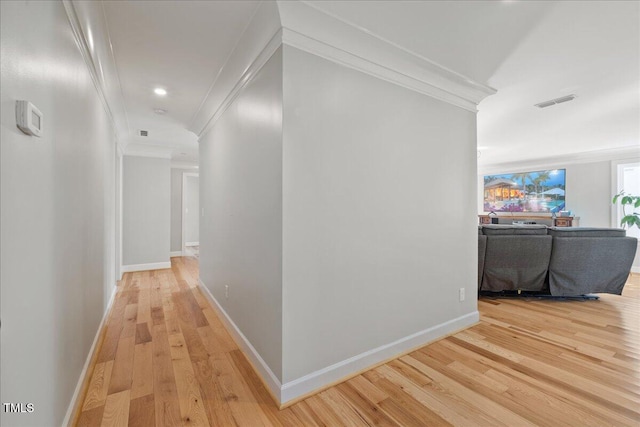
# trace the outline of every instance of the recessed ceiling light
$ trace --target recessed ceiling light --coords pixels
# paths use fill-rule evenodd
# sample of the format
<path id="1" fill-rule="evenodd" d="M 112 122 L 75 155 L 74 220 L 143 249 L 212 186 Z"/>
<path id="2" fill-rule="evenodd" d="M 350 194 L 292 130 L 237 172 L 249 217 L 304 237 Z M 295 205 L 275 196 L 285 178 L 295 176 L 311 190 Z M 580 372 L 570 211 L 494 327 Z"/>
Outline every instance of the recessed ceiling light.
<path id="1" fill-rule="evenodd" d="M 167 111 L 167 110 L 159 108 L 155 108 L 157 109 L 154 109 L 154 113 L 161 115 L 165 114 Z"/>
<path id="2" fill-rule="evenodd" d="M 160 96 L 164 96 L 168 93 L 167 92 L 165 89 L 161 88 L 155 88 L 154 91 L 154 93 Z"/>

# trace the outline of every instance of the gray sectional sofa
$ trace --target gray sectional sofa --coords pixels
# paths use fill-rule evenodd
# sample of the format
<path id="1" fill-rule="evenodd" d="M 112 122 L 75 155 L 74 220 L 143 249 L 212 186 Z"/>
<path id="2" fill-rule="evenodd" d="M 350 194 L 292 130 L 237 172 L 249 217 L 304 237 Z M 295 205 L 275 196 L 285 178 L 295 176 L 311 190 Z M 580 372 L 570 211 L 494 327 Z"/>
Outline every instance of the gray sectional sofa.
<path id="1" fill-rule="evenodd" d="M 628 277 L 637 247 L 637 239 L 626 236 L 625 230 L 613 229 L 569 227 L 549 227 L 542 225 L 483 225 L 478 228 L 478 289 L 481 294 L 510 293 L 533 293 L 557 296 L 576 296 L 594 293 L 607 293 L 620 294 Z"/>

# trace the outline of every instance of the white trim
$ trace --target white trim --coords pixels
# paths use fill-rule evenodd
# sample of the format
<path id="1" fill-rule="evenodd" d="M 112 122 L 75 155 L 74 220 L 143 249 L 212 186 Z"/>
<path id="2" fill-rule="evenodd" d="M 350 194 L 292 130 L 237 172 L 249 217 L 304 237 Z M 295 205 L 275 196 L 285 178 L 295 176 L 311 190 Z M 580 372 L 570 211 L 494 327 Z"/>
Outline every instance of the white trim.
<path id="1" fill-rule="evenodd" d="M 206 297 L 212 304 L 214 308 L 225 325 L 226 329 L 233 337 L 235 341 L 249 360 L 269 389 L 272 394 L 280 403 L 281 399 L 280 395 L 282 386 L 279 380 L 249 341 L 218 302 L 200 278 L 199 283 Z"/>
<path id="2" fill-rule="evenodd" d="M 178 257 L 183 256 L 183 252 L 181 251 L 173 251 L 171 252 L 170 253 L 170 257 Z"/>
<path id="3" fill-rule="evenodd" d="M 144 271 L 153 270 L 166 269 L 171 268 L 171 262 L 170 261 L 166 262 L 162 262 L 142 264 L 130 265 L 123 265 L 121 270 L 123 273 L 127 272 L 131 272 Z"/>
<path id="4" fill-rule="evenodd" d="M 185 246 L 187 247 L 194 246 L 199 246 L 199 242 L 185 242 Z"/>
<path id="5" fill-rule="evenodd" d="M 479 321 L 479 312 L 475 311 L 415 333 L 395 341 L 367 351 L 284 384 L 281 389 L 281 405 L 312 392 L 377 364 L 413 349 L 421 347 L 449 334 L 473 325 Z"/>
<path id="6" fill-rule="evenodd" d="M 344 378 L 367 369 L 377 364 L 413 349 L 421 347 L 454 332 L 471 326 L 479 321 L 479 312 L 475 311 L 415 333 L 392 342 L 370 350 L 311 373 L 292 381 L 282 384 L 259 354 L 211 293 L 200 278 L 199 283 L 206 296 L 217 311 L 226 327 L 249 360 L 279 403 L 281 405 L 318 390 Z"/>
<path id="7" fill-rule="evenodd" d="M 437 63 L 339 16 L 326 11 L 318 4 L 303 0 L 295 2 L 277 2 L 283 30 L 283 43 L 287 44 L 324 58 L 350 67 L 398 85 L 441 100 L 475 113 L 477 104 L 486 97 L 495 93 L 496 89 L 474 81 L 470 78 Z"/>
<path id="8" fill-rule="evenodd" d="M 239 95 L 242 90 L 247 84 L 253 80 L 255 76 L 282 44 L 282 30 L 279 30 L 272 36 L 249 66 L 239 78 L 234 86 L 223 101 L 218 107 L 210 118 L 206 122 L 204 126 L 197 135 L 200 138 L 211 130 L 217 121 Z"/>
<path id="9" fill-rule="evenodd" d="M 124 155 L 126 156 L 141 157 L 156 158 L 163 159 L 167 159 L 171 160 L 171 154 L 174 149 L 166 148 L 162 148 L 151 146 L 147 146 L 143 148 L 139 147 L 128 145 Z"/>
<path id="10" fill-rule="evenodd" d="M 640 273 L 640 267 L 632 267 L 631 270 L 632 273 Z"/>
<path id="11" fill-rule="evenodd" d="M 619 192 L 618 186 L 620 179 L 618 168 L 618 165 L 623 163 L 625 161 L 616 160 L 612 160 L 610 165 L 611 181 L 611 187 L 610 200 L 612 201 L 613 197 Z M 618 228 L 619 224 L 617 220 L 619 212 L 619 205 L 611 203 L 610 208 L 610 220 L 612 228 Z"/>
<path id="12" fill-rule="evenodd" d="M 510 162 L 487 164 L 478 163 L 478 176 L 496 173 L 504 173 L 517 172 L 528 169 L 529 170 L 563 168 L 568 165 L 591 163 L 603 161 L 620 160 L 632 158 L 637 158 L 640 154 L 640 148 L 637 146 L 605 149 L 588 151 L 550 157 L 543 157 L 532 159 Z"/>
<path id="13" fill-rule="evenodd" d="M 221 94 L 216 90 L 218 82 L 214 82 L 190 125 L 190 129 L 200 138 L 210 131 L 216 122 L 279 47 L 285 44 L 411 90 L 440 100 L 472 112 L 477 112 L 477 104 L 486 97 L 497 92 L 494 88 L 473 80 L 348 22 L 319 9 L 313 3 L 297 2 L 277 2 L 280 21 L 265 25 L 261 20 L 275 19 L 266 12 L 253 17 L 260 22 L 259 27 L 266 25 L 274 32 L 264 33 L 252 42 L 257 45 L 267 39 L 267 34 L 272 34 L 259 52 L 236 80 L 231 77 L 226 79 L 236 83 L 227 93 L 223 83 L 219 83 Z M 240 58 L 229 57 L 223 69 L 232 68 Z M 244 34 L 234 49 L 244 42 Z M 215 102 L 215 98 L 221 98 L 226 94 L 225 99 Z M 216 103 L 207 108 L 209 102 Z"/>
<path id="14" fill-rule="evenodd" d="M 114 286 L 101 321 L 98 328 L 91 347 L 89 351 L 72 397 L 65 416 L 62 423 L 62 426 L 69 426 L 77 400 L 80 396 L 82 388 L 90 363 L 92 357 L 96 348 L 101 332 L 106 325 L 108 315 L 114 302 L 117 291 L 117 286 Z"/>
<path id="15" fill-rule="evenodd" d="M 611 189 L 610 200 L 622 190 L 620 183 L 622 177 L 619 170 L 619 165 L 628 164 L 640 163 L 640 156 L 635 157 L 629 157 L 624 159 L 614 160 L 611 161 Z M 611 203 L 611 226 L 614 228 L 619 228 L 620 226 L 618 219 L 621 213 L 620 205 Z"/>
<path id="16" fill-rule="evenodd" d="M 472 112 L 477 112 L 477 99 L 481 99 L 496 92 L 495 90 L 481 95 L 469 96 L 459 96 L 454 88 L 442 88 L 447 86 L 445 79 L 437 84 L 427 77 L 418 73 L 406 74 L 404 70 L 400 71 L 385 65 L 366 58 L 350 51 L 343 50 L 287 28 L 283 28 L 283 43 L 340 65 L 348 67 L 410 90 L 432 97 Z"/>
<path id="17" fill-rule="evenodd" d="M 197 170 L 199 167 L 198 162 L 194 162 L 178 161 L 172 160 L 170 165 L 171 169 L 192 169 Z"/>
<path id="18" fill-rule="evenodd" d="M 116 139 L 119 139 L 118 131 L 112 110 L 108 102 L 94 62 L 90 52 L 89 45 L 86 39 L 76 11 L 71 0 L 62 0 L 63 5 L 75 40 L 82 57 L 84 60 L 99 98 L 102 103 L 105 110 L 116 135 Z"/>

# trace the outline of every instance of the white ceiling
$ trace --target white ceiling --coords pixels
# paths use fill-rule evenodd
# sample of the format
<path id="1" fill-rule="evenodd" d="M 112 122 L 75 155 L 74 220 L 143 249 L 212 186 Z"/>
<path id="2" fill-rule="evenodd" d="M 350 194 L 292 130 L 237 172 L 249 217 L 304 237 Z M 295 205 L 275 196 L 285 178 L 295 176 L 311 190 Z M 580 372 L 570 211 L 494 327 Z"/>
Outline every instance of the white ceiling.
<path id="1" fill-rule="evenodd" d="M 247 25 L 259 2 L 253 1 L 105 1 L 104 10 L 123 96 L 130 133 L 126 150 L 141 151 L 150 146 L 168 149 L 173 159 L 183 161 L 196 161 L 198 156 L 197 137 L 187 129 L 219 72 Z M 153 91 L 157 86 L 167 90 L 168 94 L 163 97 L 155 95 Z M 138 136 L 137 131 L 148 130 L 149 136 L 145 138 Z M 160 115 L 153 112 L 158 108 L 166 110 L 166 114 Z"/>
<path id="2" fill-rule="evenodd" d="M 479 105 L 478 126 L 479 166 L 505 164 L 538 158 L 550 158 L 566 154 L 635 147 L 640 154 L 640 3 L 633 1 L 378 1 L 314 1 L 315 7 L 377 35 L 393 43 L 498 90 L 497 94 L 488 97 Z M 571 102 L 542 109 L 535 108 L 533 104 L 574 93 L 578 98 Z"/>
<path id="3" fill-rule="evenodd" d="M 485 99 L 478 108 L 478 145 L 482 152 L 478 163 L 485 166 L 572 153 L 640 146 L 640 2 L 576 1 L 513 1 L 313 1 L 314 7 L 425 58 L 497 89 L 498 93 Z M 130 130 L 147 129 L 151 133 L 147 141 L 134 137 L 130 141 L 172 147 L 174 158 L 187 151 L 186 160 L 197 157 L 196 135 L 186 130 L 257 7 L 257 1 L 108 1 L 104 6 Z M 572 93 L 578 95 L 574 101 L 540 110 L 532 104 Z M 155 86 L 165 87 L 170 94 L 160 99 L 152 91 Z M 167 109 L 167 114 L 160 116 L 152 112 L 154 108 Z"/>

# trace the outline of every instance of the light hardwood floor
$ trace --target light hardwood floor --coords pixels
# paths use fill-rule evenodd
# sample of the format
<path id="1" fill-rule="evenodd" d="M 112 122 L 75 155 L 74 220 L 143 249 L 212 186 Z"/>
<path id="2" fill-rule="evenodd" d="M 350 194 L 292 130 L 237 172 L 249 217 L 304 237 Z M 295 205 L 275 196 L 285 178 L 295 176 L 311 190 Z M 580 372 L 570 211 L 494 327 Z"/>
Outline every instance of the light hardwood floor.
<path id="1" fill-rule="evenodd" d="M 622 296 L 603 295 L 599 301 L 550 301 L 503 299 L 480 299 L 481 323 L 417 350 L 279 411 L 250 366 L 197 286 L 198 266 L 195 257 L 172 258 L 172 269 L 126 274 L 119 288 L 76 425 L 83 426 L 268 426 L 273 425 L 296 426 L 426 426 L 447 425 L 470 426 L 639 426 L 640 418 L 640 276 L 633 275 Z"/>

